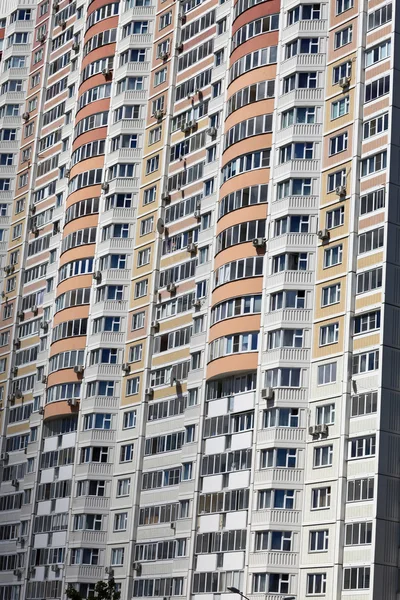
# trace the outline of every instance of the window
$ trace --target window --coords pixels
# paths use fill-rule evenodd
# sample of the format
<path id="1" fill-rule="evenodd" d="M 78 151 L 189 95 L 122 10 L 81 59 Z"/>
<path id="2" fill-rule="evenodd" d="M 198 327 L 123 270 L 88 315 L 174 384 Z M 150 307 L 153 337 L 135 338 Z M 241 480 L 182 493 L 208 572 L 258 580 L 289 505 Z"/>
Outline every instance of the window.
<path id="1" fill-rule="evenodd" d="M 384 227 L 378 228 L 359 235 L 359 247 L 358 252 L 360 254 L 374 250 L 378 248 L 383 247 L 384 243 Z"/>
<path id="2" fill-rule="evenodd" d="M 316 488 L 312 489 L 311 496 L 312 500 L 311 509 L 325 509 L 330 507 L 331 495 L 331 487 L 323 487 L 321 488 Z"/>
<path id="3" fill-rule="evenodd" d="M 346 524 L 345 529 L 345 545 L 349 546 L 354 545 L 362 545 L 371 544 L 372 540 L 372 522 L 360 522 L 358 523 L 354 523 Z"/>
<path id="4" fill-rule="evenodd" d="M 267 370 L 265 373 L 265 383 L 266 387 L 301 387 L 301 368 L 274 368 L 276 369 Z"/>
<path id="5" fill-rule="evenodd" d="M 379 310 L 368 313 L 364 314 L 365 315 L 356 316 L 354 320 L 354 333 L 356 334 L 363 333 L 380 328 L 380 316 L 381 314 Z"/>
<path id="6" fill-rule="evenodd" d="M 376 445 L 376 438 L 375 434 L 370 436 L 356 438 L 349 440 L 348 445 L 348 458 L 350 459 L 370 457 L 375 455 Z"/>
<path id="7" fill-rule="evenodd" d="M 390 89 L 390 74 L 383 77 L 365 85 L 365 103 L 372 101 L 389 93 Z"/>
<path id="8" fill-rule="evenodd" d="M 167 67 L 165 67 L 154 73 L 154 87 L 155 87 L 165 82 L 167 78 Z"/>
<path id="9" fill-rule="evenodd" d="M 328 175 L 328 190 L 327 188 L 328 193 L 335 191 L 337 187 L 344 186 L 345 186 L 346 182 L 346 172 L 343 168 L 342 170 L 332 173 Z"/>
<path id="10" fill-rule="evenodd" d="M 351 402 L 351 417 L 355 417 L 367 415 L 372 414 L 377 412 L 377 399 L 378 395 L 377 392 L 370 392 L 361 394 L 352 397 Z"/>
<path id="11" fill-rule="evenodd" d="M 385 169 L 387 165 L 387 151 L 384 151 L 377 154 L 367 158 L 361 160 L 361 177 L 369 175 L 381 170 Z"/>
<path id="12" fill-rule="evenodd" d="M 354 4 L 354 0 L 336 0 L 336 15 L 339 15 L 348 10 L 352 8 Z"/>
<path id="13" fill-rule="evenodd" d="M 277 189 L 277 201 L 290 196 L 307 196 L 311 195 L 312 191 L 312 181 L 310 177 L 305 179 L 290 179 L 285 181 L 278 184 Z"/>
<path id="14" fill-rule="evenodd" d="M 124 548 L 112 548 L 111 551 L 111 565 L 114 566 L 122 566 L 124 562 Z"/>
<path id="15" fill-rule="evenodd" d="M 313 531 L 310 531 L 309 538 L 309 552 L 319 552 L 328 550 L 329 536 L 329 530 L 317 530 Z"/>
<path id="16" fill-rule="evenodd" d="M 140 379 L 139 377 L 135 377 L 128 380 L 126 386 L 126 394 L 129 395 L 134 395 L 139 393 L 139 387 Z"/>
<path id="17" fill-rule="evenodd" d="M 289 590 L 289 574 L 269 573 L 253 573 L 252 589 L 252 593 L 257 594 L 265 594 L 269 593 L 286 594 Z"/>
<path id="18" fill-rule="evenodd" d="M 339 207 L 334 209 L 326 212 L 326 226 L 329 230 L 339 226 L 343 225 L 344 221 L 345 209 L 343 205 Z"/>
<path id="19" fill-rule="evenodd" d="M 332 466 L 333 456 L 333 445 L 328 445 L 326 446 L 320 446 L 314 449 L 314 456 L 313 467 L 316 468 L 321 467 Z"/>
<path id="20" fill-rule="evenodd" d="M 128 444 L 126 445 L 122 445 L 120 451 L 120 463 L 127 462 L 131 462 L 133 459 L 133 453 L 134 445 L 132 444 Z"/>
<path id="21" fill-rule="evenodd" d="M 290 449 L 278 448 L 276 449 L 272 449 L 262 450 L 260 454 L 260 468 L 262 469 L 275 467 L 288 468 L 296 468 L 297 464 L 297 449 Z"/>
<path id="22" fill-rule="evenodd" d="M 340 282 L 335 284 L 322 288 L 321 301 L 322 307 L 341 302 L 340 301 L 340 296 L 341 286 Z"/>
<path id="23" fill-rule="evenodd" d="M 287 253 L 285 254 L 281 254 L 273 257 L 272 266 L 272 274 L 278 273 L 284 271 L 303 271 L 307 270 L 308 266 L 308 257 L 307 253 Z"/>
<path id="24" fill-rule="evenodd" d="M 381 133 L 388 130 L 388 113 L 385 114 L 365 122 L 363 126 L 363 138 L 367 139 L 373 136 Z M 385 193 L 383 189 L 381 189 L 370 193 L 369 195 L 381 193 Z"/>
<path id="25" fill-rule="evenodd" d="M 290 510 L 294 509 L 295 490 L 289 490 L 277 489 L 273 490 L 269 489 L 267 490 L 262 490 L 258 491 L 257 505 L 257 509 L 264 509 L 273 508 L 277 509 Z"/>
<path id="26" fill-rule="evenodd" d="M 126 531 L 127 527 L 127 519 L 128 513 L 126 512 L 122 512 L 124 513 L 116 513 L 114 517 L 114 531 Z"/>
<path id="27" fill-rule="evenodd" d="M 125 479 L 119 479 L 117 482 L 117 492 L 116 496 L 119 497 L 125 496 L 129 495 L 130 491 L 130 485 L 131 481 L 129 477 Z"/>
<path id="28" fill-rule="evenodd" d="M 367 30 L 370 31 L 375 28 L 379 27 L 387 22 L 391 21 L 392 17 L 392 3 L 389 3 L 374 11 L 368 14 L 368 21 Z"/>
<path id="29" fill-rule="evenodd" d="M 316 407 L 316 424 L 333 425 L 335 421 L 335 405 L 334 403 L 328 404 Z"/>
<path id="30" fill-rule="evenodd" d="M 374 350 L 368 352 L 362 353 L 358 355 L 353 355 L 353 367 L 352 371 L 354 375 L 369 372 L 375 370 L 379 368 L 379 350 Z"/>
<path id="31" fill-rule="evenodd" d="M 140 329 L 144 327 L 145 317 L 145 312 L 139 312 L 141 313 L 137 313 L 132 316 L 132 331 L 135 330 Z"/>
<path id="32" fill-rule="evenodd" d="M 321 17 L 321 13 L 320 4 L 301 4 L 288 11 L 287 20 L 287 25 L 288 27 L 292 25 L 300 20 L 319 20 Z"/>
<path id="33" fill-rule="evenodd" d="M 257 553 L 258 551 L 273 550 L 290 552 L 292 548 L 292 532 L 288 531 L 257 531 L 255 539 L 255 547 L 254 549 Z"/>
<path id="34" fill-rule="evenodd" d="M 347 502 L 367 501 L 373 499 L 374 495 L 374 478 L 373 477 L 369 478 L 351 480 L 347 482 Z"/>
<path id="35" fill-rule="evenodd" d="M 345 45 L 350 44 L 352 41 L 352 36 L 353 30 L 352 25 L 349 26 L 335 33 L 334 42 L 334 49 L 338 49 Z"/>
<path id="36" fill-rule="evenodd" d="M 391 40 L 387 40 L 382 42 L 378 45 L 372 48 L 365 51 L 365 67 L 368 67 L 380 61 L 388 58 L 391 54 Z"/>
<path id="37" fill-rule="evenodd" d="M 140 236 L 143 236 L 148 234 L 152 232 L 153 228 L 153 222 L 154 218 L 152 217 L 148 217 L 150 218 L 144 219 L 140 222 Z"/>
<path id="38" fill-rule="evenodd" d="M 326 595 L 326 573 L 308 573 L 307 576 L 307 595 L 313 596 L 314 595 Z"/>
<path id="39" fill-rule="evenodd" d="M 328 325 L 320 327 L 319 345 L 322 346 L 330 344 L 337 343 L 339 336 L 339 323 L 333 323 Z"/>
<path id="40" fill-rule="evenodd" d="M 350 568 L 344 568 L 343 585 L 343 590 L 355 590 L 370 589 L 370 567 L 352 567 Z"/>
<path id="41" fill-rule="evenodd" d="M 336 362 L 326 364 L 318 366 L 318 385 L 323 385 L 336 382 L 336 378 L 337 364 Z"/>
<path id="42" fill-rule="evenodd" d="M 374 269 L 361 273 L 357 275 L 357 293 L 361 293 L 370 291 L 376 289 L 380 288 L 382 285 L 382 266 Z"/>
<path id="43" fill-rule="evenodd" d="M 333 85 L 334 85 L 340 82 L 338 81 L 343 78 L 350 78 L 351 76 L 351 63 L 352 62 L 348 61 L 346 62 L 341 64 L 333 68 Z"/>
<path id="44" fill-rule="evenodd" d="M 135 299 L 146 296 L 147 295 L 148 287 L 148 279 L 145 279 L 135 283 L 134 292 L 134 297 Z"/>
<path id="45" fill-rule="evenodd" d="M 268 334 L 268 350 L 286 347 L 299 348 L 303 347 L 303 329 L 279 329 L 273 331 Z"/>
<path id="46" fill-rule="evenodd" d="M 124 413 L 123 418 L 123 429 L 127 429 L 134 428 L 136 425 L 136 410 L 132 410 Z"/>
<path id="47" fill-rule="evenodd" d="M 344 151 L 347 150 L 348 144 L 348 134 L 349 133 L 345 132 L 341 134 L 330 139 L 329 144 L 329 151 L 331 156 Z"/>
<path id="48" fill-rule="evenodd" d="M 328 268 L 342 263 L 342 256 L 343 250 L 342 243 L 338 245 L 324 250 L 324 268 Z"/>
<path id="49" fill-rule="evenodd" d="M 291 308 L 300 309 L 305 308 L 305 290 L 294 291 L 296 290 L 288 290 L 272 294 L 271 293 L 270 302 L 270 312 L 274 311 L 279 310 L 286 308 Z"/>
<path id="50" fill-rule="evenodd" d="M 344 97 L 332 102 L 331 107 L 331 120 L 339 118 L 349 113 L 350 100 L 348 95 Z"/>

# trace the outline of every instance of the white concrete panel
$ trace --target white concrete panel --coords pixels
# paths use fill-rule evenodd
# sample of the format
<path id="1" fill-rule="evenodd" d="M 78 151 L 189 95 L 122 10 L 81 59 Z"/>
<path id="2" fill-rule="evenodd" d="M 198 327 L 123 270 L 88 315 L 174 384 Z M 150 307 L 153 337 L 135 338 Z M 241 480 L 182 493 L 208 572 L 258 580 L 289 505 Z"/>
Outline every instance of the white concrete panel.
<path id="1" fill-rule="evenodd" d="M 231 449 L 234 450 L 248 448 L 252 446 L 252 431 L 240 432 L 242 433 L 233 434 L 231 440 Z"/>
<path id="2" fill-rule="evenodd" d="M 223 568 L 227 570 L 238 570 L 243 569 L 244 565 L 244 552 L 228 552 L 224 553 Z"/>
<path id="3" fill-rule="evenodd" d="M 205 532 L 214 531 L 218 530 L 219 526 L 220 514 L 213 514 L 211 515 L 203 515 L 199 517 L 198 522 L 198 532 Z"/>
<path id="4" fill-rule="evenodd" d="M 211 475 L 213 476 L 204 477 L 203 480 L 203 492 L 212 492 L 221 491 L 222 489 L 222 475 Z"/>
<path id="5" fill-rule="evenodd" d="M 227 413 L 227 398 L 223 398 L 221 399 L 215 400 L 208 402 L 208 417 L 210 417 L 224 415 Z"/>
<path id="6" fill-rule="evenodd" d="M 250 483 L 250 471 L 243 471 L 239 472 L 230 473 L 229 478 L 229 489 L 237 489 L 241 488 L 248 487 Z"/>
<path id="7" fill-rule="evenodd" d="M 201 572 L 208 572 L 216 570 L 217 562 L 217 558 L 215 554 L 209 554 L 205 555 L 197 555 L 197 565 L 196 570 Z"/>
<path id="8" fill-rule="evenodd" d="M 229 530 L 238 529 L 242 529 L 246 528 L 247 518 L 247 511 L 240 511 L 236 512 L 232 512 L 226 513 L 226 529 Z"/>
<path id="9" fill-rule="evenodd" d="M 226 449 L 226 440 L 225 436 L 220 436 L 216 437 L 210 438 L 205 441 L 204 452 L 206 454 L 216 454 L 224 452 Z"/>
<path id="10" fill-rule="evenodd" d="M 51 502 L 49 501 L 46 501 L 42 502 L 38 502 L 37 509 L 37 514 L 40 515 L 46 515 L 50 514 L 51 510 L 50 511 L 51 506 Z"/>

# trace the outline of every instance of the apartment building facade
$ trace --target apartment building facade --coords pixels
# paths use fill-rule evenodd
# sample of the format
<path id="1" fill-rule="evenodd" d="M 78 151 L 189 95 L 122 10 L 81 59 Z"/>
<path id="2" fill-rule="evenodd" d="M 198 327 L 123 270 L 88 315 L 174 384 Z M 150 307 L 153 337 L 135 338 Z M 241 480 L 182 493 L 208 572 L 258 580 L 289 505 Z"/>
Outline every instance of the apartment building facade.
<path id="1" fill-rule="evenodd" d="M 230 0 L 5 0 L 0 5 L 0 256 L 1 260 L 0 353 L 1 450 L 0 525 L 0 600 L 63 599 L 68 585 L 88 599 L 98 581 L 113 577 L 123 600 L 145 597 L 211 599 L 222 594 L 230 600 L 239 592 L 251 600 L 358 599 L 396 598 L 398 593 L 399 485 L 398 335 L 399 296 L 397 133 L 396 6 L 386 0 L 336 0 L 329 2 Z"/>

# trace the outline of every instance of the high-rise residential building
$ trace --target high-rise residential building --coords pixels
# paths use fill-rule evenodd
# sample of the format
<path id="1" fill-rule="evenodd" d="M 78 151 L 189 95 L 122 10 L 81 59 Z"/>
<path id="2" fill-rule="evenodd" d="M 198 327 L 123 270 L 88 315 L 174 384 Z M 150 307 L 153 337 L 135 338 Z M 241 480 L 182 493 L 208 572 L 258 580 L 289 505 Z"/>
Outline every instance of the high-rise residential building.
<path id="1" fill-rule="evenodd" d="M 0 0 L 0 475 L 0 600 L 64 600 L 67 585 L 89 599 L 98 581 L 114 578 L 122 599 L 237 600 L 238 593 L 251 600 L 395 600 L 399 595 L 400 477 L 400 143 L 398 128 L 400 116 L 399 43 L 396 4 L 385 0 L 115 0 Z"/>

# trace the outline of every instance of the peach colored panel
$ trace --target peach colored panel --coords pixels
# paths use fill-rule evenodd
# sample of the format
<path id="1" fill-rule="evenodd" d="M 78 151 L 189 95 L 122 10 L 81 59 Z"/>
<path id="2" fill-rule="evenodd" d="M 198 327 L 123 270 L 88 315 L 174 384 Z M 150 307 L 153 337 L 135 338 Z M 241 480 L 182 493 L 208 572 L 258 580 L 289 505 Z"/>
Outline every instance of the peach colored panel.
<path id="1" fill-rule="evenodd" d="M 89 245 L 80 246 L 66 251 L 61 255 L 59 265 L 60 267 L 72 261 L 87 258 L 92 258 L 94 255 L 94 244 L 87 244 Z"/>
<path id="2" fill-rule="evenodd" d="M 238 297 L 243 295 L 243 291 L 245 290 L 247 294 L 258 294 L 262 292 L 262 277 L 254 277 L 246 279 L 242 279 L 224 284 L 215 289 L 212 293 L 212 306 L 213 306 L 227 299 Z"/>
<path id="3" fill-rule="evenodd" d="M 90 52 L 83 58 L 81 68 L 82 71 L 88 65 L 100 59 L 104 58 L 113 57 L 116 61 L 115 52 L 116 47 L 114 43 L 101 46 L 95 49 Z M 110 29 L 113 27 L 106 27 Z"/>
<path id="4" fill-rule="evenodd" d="M 256 82 L 264 81 L 275 79 L 276 75 L 276 65 L 267 65 L 269 66 L 260 67 L 244 74 L 239 77 L 233 82 L 229 85 L 227 97 L 229 98 L 235 93 L 243 88 L 248 86 Z"/>
<path id="5" fill-rule="evenodd" d="M 71 179 L 80 173 L 94 169 L 101 169 L 104 164 L 104 156 L 96 156 L 77 163 L 77 164 L 72 167 L 70 174 L 70 179 Z M 94 137 L 97 131 L 96 129 L 91 132 L 93 136 L 93 140 L 101 139 L 103 138 Z"/>
<path id="6" fill-rule="evenodd" d="M 364 120 L 369 116 L 375 113 L 383 110 L 389 107 L 390 99 L 390 94 L 387 94 L 382 98 L 378 100 L 366 103 L 363 107 L 364 113 Z"/>
<path id="7" fill-rule="evenodd" d="M 88 116 L 101 112 L 109 111 L 110 107 L 110 98 L 104 98 L 90 103 L 84 107 L 77 113 L 77 117 L 75 121 L 75 126 L 80 121 Z"/>
<path id="8" fill-rule="evenodd" d="M 64 226 L 63 233 L 63 238 L 70 234 L 71 232 L 90 227 L 96 227 L 98 223 L 98 214 L 90 215 L 84 217 L 80 217 L 75 219 Z"/>
<path id="9" fill-rule="evenodd" d="M 89 305 L 82 305 L 78 306 L 70 307 L 56 313 L 53 320 L 54 326 L 59 324 L 59 323 L 67 321 L 76 319 L 87 318 L 89 311 Z"/>
<path id="10" fill-rule="evenodd" d="M 232 226 L 240 223 L 249 221 L 253 220 L 266 219 L 267 207 L 267 203 L 262 204 L 254 205 L 235 210 L 225 215 L 218 221 L 217 226 L 217 235 L 224 230 Z"/>
<path id="11" fill-rule="evenodd" d="M 43 419 L 45 420 L 62 416 L 71 415 L 69 414 L 77 413 L 79 409 L 78 406 L 72 407 L 68 405 L 67 401 L 58 401 L 60 402 L 55 402 L 45 405 L 44 410 L 44 415 Z"/>
<path id="12" fill-rule="evenodd" d="M 385 170 L 373 177 L 363 178 L 361 179 L 360 192 L 362 193 L 372 188 L 379 186 L 383 187 L 386 183 L 387 171 Z"/>
<path id="13" fill-rule="evenodd" d="M 264 252 L 257 252 L 257 249 L 253 246 L 252 242 L 244 242 L 230 247 L 218 253 L 215 258 L 214 264 L 214 268 L 217 269 L 221 266 L 228 263 L 238 259 L 259 256 L 264 256 Z"/>
<path id="14" fill-rule="evenodd" d="M 70 194 L 67 199 L 66 204 L 66 209 L 77 202 L 89 198 L 96 197 L 100 197 L 101 193 L 101 185 L 98 184 L 82 188 Z"/>
<path id="15" fill-rule="evenodd" d="M 272 132 L 267 134 L 262 134 L 250 137 L 234 144 L 228 149 L 224 152 L 223 157 L 223 161 L 222 167 L 224 166 L 233 159 L 249 152 L 271 148 L 272 144 Z"/>
<path id="16" fill-rule="evenodd" d="M 107 135 L 107 127 L 100 127 L 86 132 L 77 137 L 74 141 L 72 147 L 72 151 L 74 151 L 81 146 L 89 142 L 90 142 L 102 139 L 106 139 Z M 76 167 L 79 165 L 75 165 L 73 168 L 75 173 L 77 171 Z M 77 172 L 80 172 L 87 169 L 80 169 L 82 170 Z M 71 177 L 72 175 L 72 169 L 71 171 Z M 104 161 L 104 156 L 102 160 Z"/>
<path id="17" fill-rule="evenodd" d="M 265 100 L 259 101 L 246 105 L 239 109 L 235 111 L 225 120 L 224 125 L 224 131 L 227 132 L 230 128 L 236 124 L 252 117 L 267 114 L 272 114 L 274 110 L 274 100 L 273 98 Z"/>
<path id="18" fill-rule="evenodd" d="M 272 14 L 276 14 L 280 12 L 281 6 L 279 0 L 270 0 L 267 2 L 263 2 L 248 9 L 241 14 L 234 22 L 232 28 L 232 33 L 234 33 L 241 27 L 247 23 L 259 18 L 265 16 Z"/>
<path id="19" fill-rule="evenodd" d="M 237 354 L 216 359 L 207 365 L 207 369 L 206 376 L 208 380 L 217 377 L 224 377 L 233 373 L 237 374 L 241 372 L 245 372 L 255 370 L 257 370 L 258 352 L 253 352 L 249 353 Z"/>
<path id="20" fill-rule="evenodd" d="M 236 48 L 232 53 L 229 60 L 229 66 L 232 66 L 237 60 L 246 55 L 258 49 L 273 46 L 277 46 L 279 39 L 279 35 L 277 31 L 274 31 L 266 33 L 251 38 Z"/>
<path id="21" fill-rule="evenodd" d="M 68 369 L 62 369 L 53 373 L 51 373 L 48 377 L 47 387 L 49 387 L 63 383 L 67 383 L 71 382 L 73 383 L 80 382 L 81 378 L 74 372 L 73 368 Z M 54 356 L 54 354 L 51 355 Z"/>
<path id="22" fill-rule="evenodd" d="M 360 218 L 359 223 L 359 229 L 367 228 L 380 223 L 383 223 L 385 219 L 385 215 L 383 211 L 379 213 L 374 215 L 363 219 Z"/>
<path id="23" fill-rule="evenodd" d="M 57 290 L 57 296 L 62 294 L 73 289 L 91 287 L 93 283 L 93 278 L 91 274 L 83 275 L 77 276 L 67 279 L 59 284 L 58 283 Z"/>
<path id="24" fill-rule="evenodd" d="M 209 334 L 209 342 L 221 337 L 237 333 L 260 331 L 260 314 L 255 315 L 246 315 L 239 317 L 227 319 L 218 323 L 211 328 Z"/>
<path id="25" fill-rule="evenodd" d="M 265 184 L 269 182 L 270 174 L 270 168 L 263 168 L 261 169 L 257 169 L 249 173 L 244 173 L 231 178 L 223 184 L 220 188 L 220 198 L 222 198 L 228 194 L 234 191 L 247 187 L 251 184 L 252 185 Z"/>

